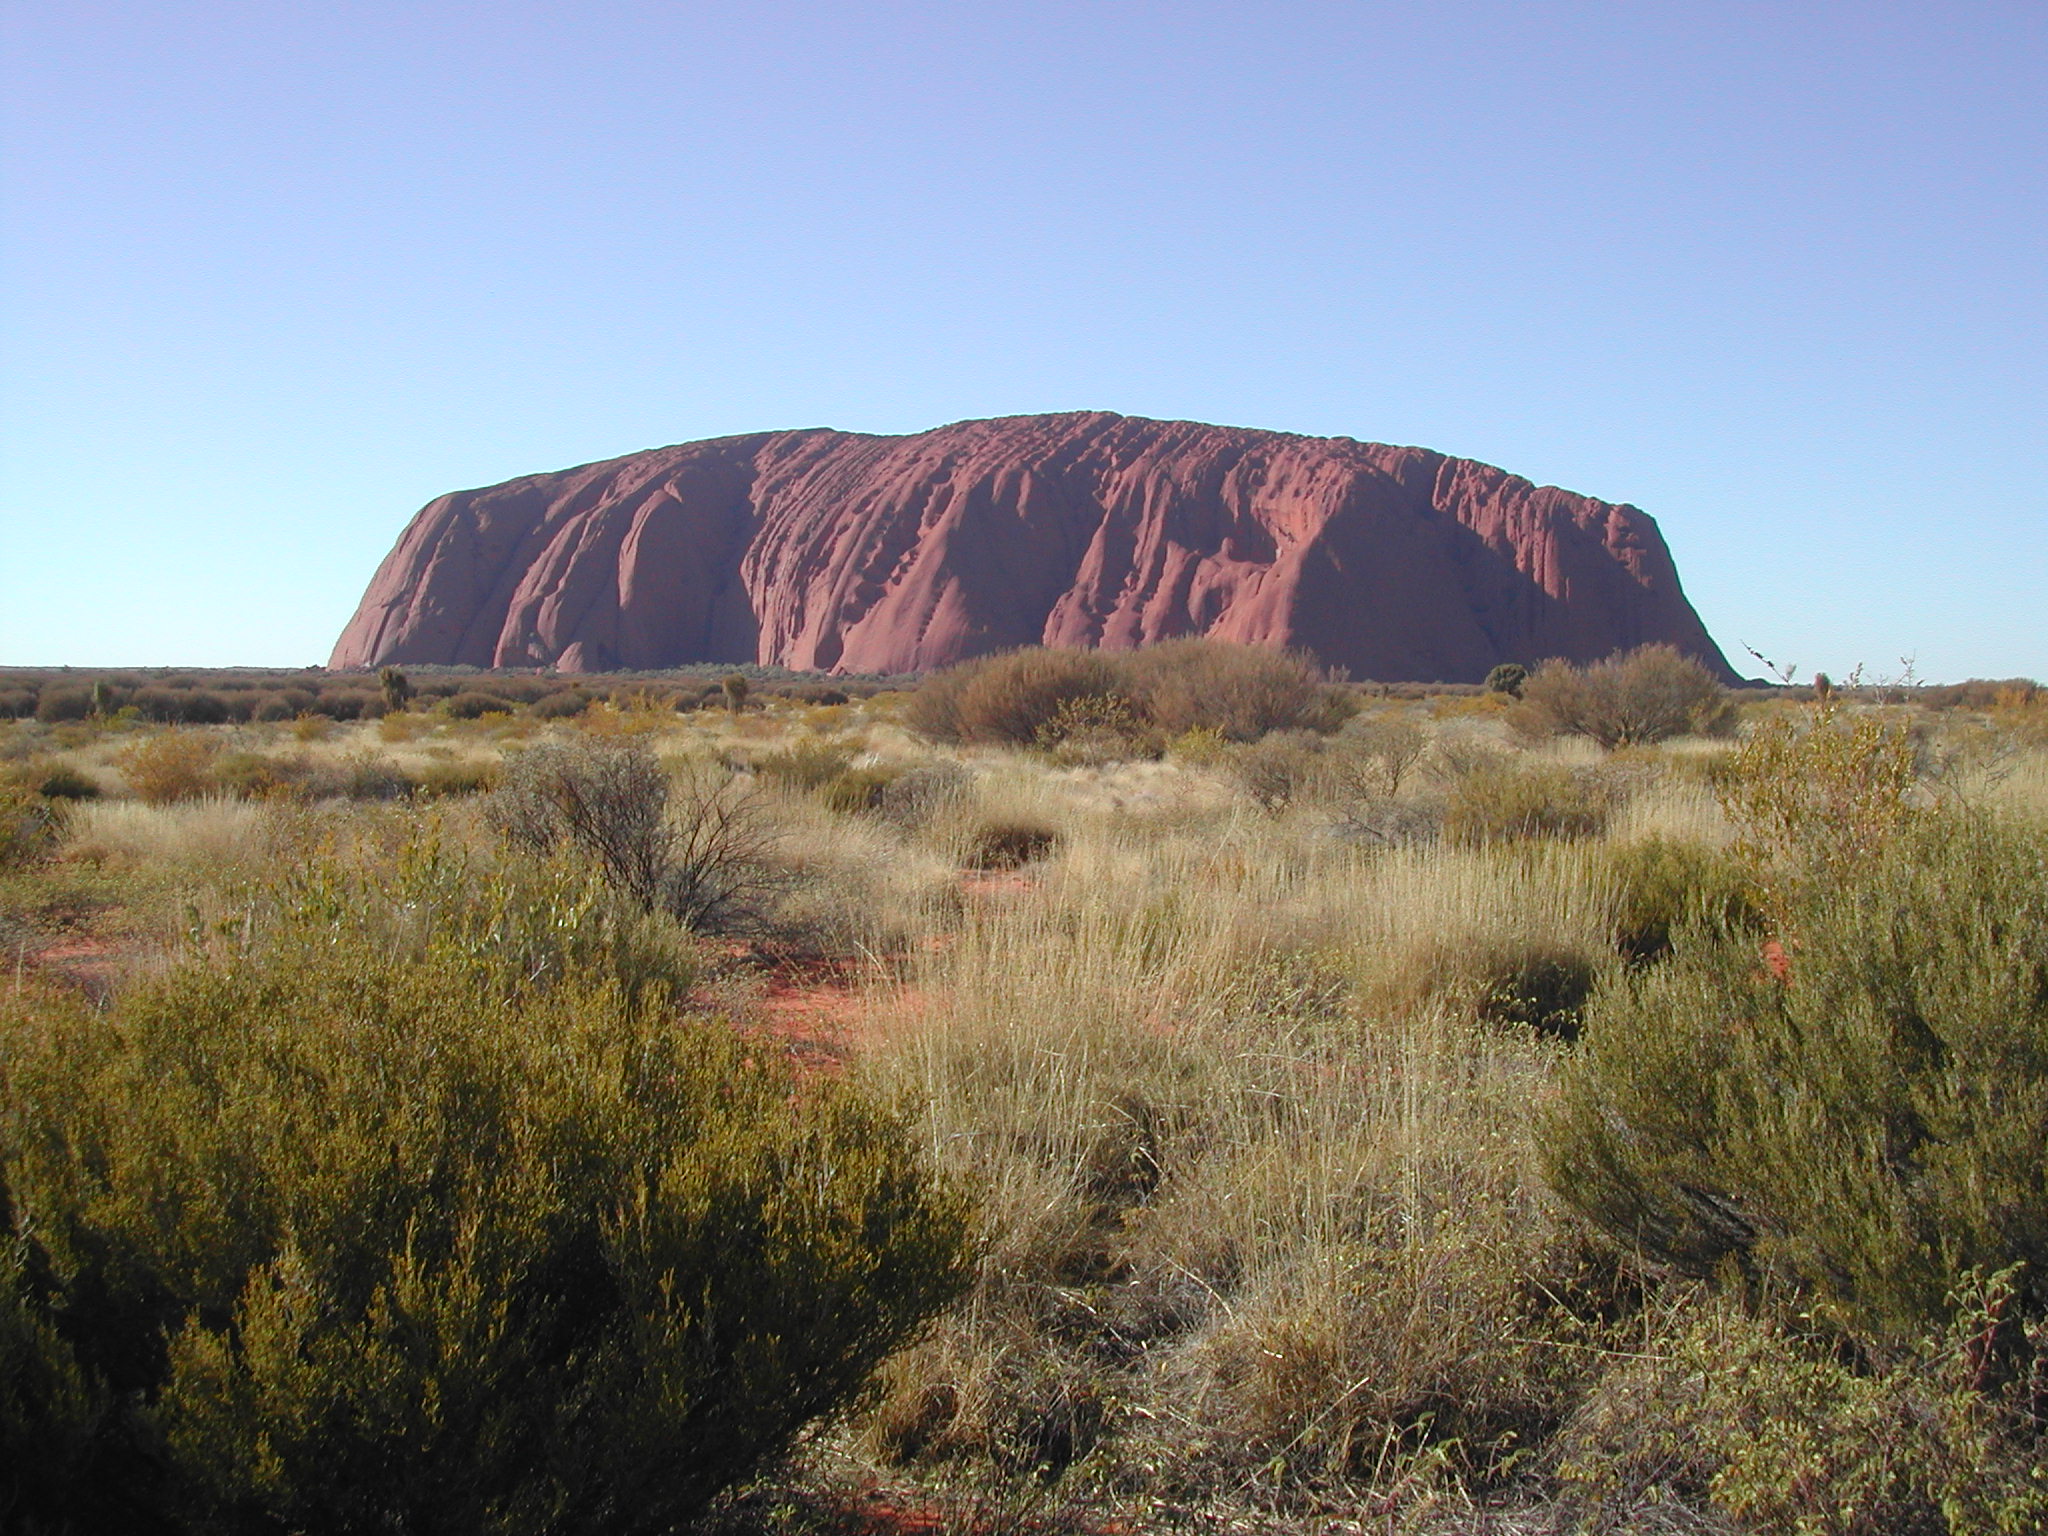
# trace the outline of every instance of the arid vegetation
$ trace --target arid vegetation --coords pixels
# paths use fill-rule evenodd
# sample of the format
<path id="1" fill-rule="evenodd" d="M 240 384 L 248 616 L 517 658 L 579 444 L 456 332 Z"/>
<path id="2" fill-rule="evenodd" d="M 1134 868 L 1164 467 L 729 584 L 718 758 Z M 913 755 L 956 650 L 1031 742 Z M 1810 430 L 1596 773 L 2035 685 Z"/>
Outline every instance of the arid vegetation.
<path id="1" fill-rule="evenodd" d="M 1726 692 L 1660 651 L 1431 692 L 1331 681 L 1289 656 L 1184 642 L 1128 657 L 1025 651 L 917 682 L 736 675 L 0 676 L 0 1510 L 22 1531 L 970 1531 L 2023 1532 L 2048 1524 L 2048 702 L 2031 684 Z"/>

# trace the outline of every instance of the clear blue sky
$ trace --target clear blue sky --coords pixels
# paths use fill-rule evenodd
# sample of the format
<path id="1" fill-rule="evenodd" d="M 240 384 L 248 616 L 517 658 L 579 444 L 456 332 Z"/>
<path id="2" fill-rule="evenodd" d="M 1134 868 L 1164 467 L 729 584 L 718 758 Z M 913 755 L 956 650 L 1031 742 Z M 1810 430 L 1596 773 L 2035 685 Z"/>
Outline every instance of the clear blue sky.
<path id="1" fill-rule="evenodd" d="M 1929 680 L 2048 671 L 2048 4 L 1795 0 L 1421 0 L 752 2 L 8 0 L 4 26 L 4 249 L 0 249 L 0 663 L 319 663 L 405 520 L 434 494 L 696 437 L 805 425 L 898 433 L 968 417 L 1085 407 L 1425 445 L 1652 512 L 1705 621 L 1738 662 L 1744 642 L 1803 669 L 1896 671 L 1906 655 Z"/>

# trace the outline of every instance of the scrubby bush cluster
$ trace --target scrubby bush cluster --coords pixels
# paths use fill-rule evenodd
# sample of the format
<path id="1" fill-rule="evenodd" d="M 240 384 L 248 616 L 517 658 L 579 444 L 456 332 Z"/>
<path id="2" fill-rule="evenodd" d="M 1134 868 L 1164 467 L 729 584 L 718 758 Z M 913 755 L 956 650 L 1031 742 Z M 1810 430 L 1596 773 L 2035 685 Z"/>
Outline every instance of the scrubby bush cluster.
<path id="1" fill-rule="evenodd" d="M 1687 734 L 1704 735 L 1725 732 L 1733 722 L 1733 708 L 1724 686 L 1703 664 L 1669 646 L 1646 646 L 1580 668 L 1556 659 L 1542 664 L 1519 685 L 1520 718 L 1529 729 L 1587 736 L 1608 748 L 1652 743 Z"/>
<path id="2" fill-rule="evenodd" d="M 538 746 L 516 757 L 489 810 L 509 839 L 539 855 L 570 847 L 591 857 L 613 887 L 647 911 L 660 911 L 694 931 L 727 931 L 760 919 L 778 883 L 773 834 L 761 816 L 749 787 L 720 765 L 689 763 L 675 776 L 645 747 L 629 742 L 592 742 Z"/>
<path id="3" fill-rule="evenodd" d="M 1126 653 L 1032 648 L 981 658 L 925 678 L 912 697 L 906 717 L 912 727 L 935 741 L 1057 748 L 1074 739 L 1120 738 L 1124 755 L 1157 754 L 1164 737 L 1209 730 L 1231 741 L 1251 742 L 1280 729 L 1335 729 L 1349 713 L 1350 695 L 1322 680 L 1314 664 L 1298 654 L 1210 640 L 1186 640 Z"/>
<path id="4" fill-rule="evenodd" d="M 963 1207 L 934 1184 L 899 1124 L 849 1087 L 823 1082 L 793 1096 L 787 1074 L 718 1023 L 677 1021 L 665 987 L 626 988 L 573 959 L 578 915 L 542 904 L 524 927 L 572 947 L 552 972 L 503 947 L 506 887 L 440 887 L 458 907 L 402 951 L 389 944 L 390 906 L 331 878 L 302 882 L 260 945 L 188 964 L 130 994 L 111 1016 L 52 1004 L 0 1003 L 0 1492 L 10 1530 L 669 1532 L 833 1408 L 961 1282 Z"/>
<path id="5" fill-rule="evenodd" d="M 1751 930 L 1705 922 L 1678 929 L 1670 958 L 1652 969 L 1619 977 L 1593 1010 L 1586 1046 L 1567 1069 L 1550 1152 L 1553 1182 L 1607 1230 L 1654 1258 L 1705 1276 L 1733 1260 L 1804 1288 L 1867 1341 L 1913 1337 L 1942 1321 L 1948 1296 L 1969 1275 L 2021 1267 L 2016 1300 L 2028 1312 L 2048 1316 L 2048 1193 L 2041 1159 L 2048 1107 L 2048 844 L 2037 833 L 1945 814 L 1901 836 L 1848 879 L 1802 888 L 1786 907 L 1780 958 L 1766 961 Z"/>

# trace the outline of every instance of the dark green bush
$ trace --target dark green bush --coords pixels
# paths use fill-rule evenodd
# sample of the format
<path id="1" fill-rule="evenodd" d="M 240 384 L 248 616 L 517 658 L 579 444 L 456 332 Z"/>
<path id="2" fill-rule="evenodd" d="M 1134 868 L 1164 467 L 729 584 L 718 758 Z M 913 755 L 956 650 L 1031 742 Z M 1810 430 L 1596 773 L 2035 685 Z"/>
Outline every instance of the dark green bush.
<path id="1" fill-rule="evenodd" d="M 1311 660 L 1295 653 L 1204 639 L 1188 639 L 1126 653 L 1032 648 L 973 660 L 923 679 L 904 712 L 910 728 L 938 741 L 1050 747 L 1084 731 L 1118 736 L 1128 747 L 1124 755 L 1156 755 L 1165 737 L 1197 730 L 1214 731 L 1230 740 L 1251 742 L 1275 730 L 1310 729 L 1333 732 L 1358 707 L 1349 692 L 1322 683 Z"/>
<path id="2" fill-rule="evenodd" d="M 0 869 L 33 862 L 53 851 L 63 825 L 62 813 L 56 804 L 27 790 L 0 785 Z"/>
<path id="3" fill-rule="evenodd" d="M 1504 694 L 1516 698 L 1521 697 L 1524 685 L 1528 677 L 1528 669 L 1517 663 L 1501 663 L 1492 668 L 1487 675 L 1484 686 L 1488 692 Z"/>
<path id="4" fill-rule="evenodd" d="M 1563 1429 L 1557 1449 L 1569 1502 L 1618 1509 L 1716 1508 L 1746 1531 L 1820 1533 L 1836 1536 L 2001 1536 L 2048 1527 L 2048 1483 L 2037 1402 L 2025 1378 L 1998 1383 L 1983 1378 L 1984 1338 L 2005 1326 L 2011 1298 L 2008 1277 L 1987 1277 L 1963 1288 L 1954 1323 L 1882 1364 L 1859 1359 L 1788 1309 L 1708 1303 L 1687 1308 L 1667 1336 L 1617 1362 Z M 1583 1506 L 1584 1520 L 1557 1529 L 1613 1529 Z"/>
<path id="5" fill-rule="evenodd" d="M 495 789 L 502 775 L 497 764 L 488 762 L 437 761 L 429 763 L 420 770 L 413 784 L 416 794 L 428 799 L 458 797 L 485 793 Z"/>
<path id="6" fill-rule="evenodd" d="M 210 773 L 213 783 L 221 790 L 238 798 L 256 800 L 276 798 L 294 793 L 305 774 L 304 764 L 251 751 L 233 751 L 221 755 L 212 762 Z"/>
<path id="7" fill-rule="evenodd" d="M 1565 949 L 1539 949 L 1500 955 L 1483 964 L 1477 1015 L 1487 1023 L 1525 1028 L 1537 1034 L 1569 1042 L 1580 1034 L 1585 1007 L 1594 990 L 1598 972 L 1586 956 Z"/>
<path id="8" fill-rule="evenodd" d="M 1619 886 L 1616 948 L 1631 960 L 1647 961 L 1669 953 L 1673 933 L 1687 920 L 1709 923 L 1731 929 L 1760 927 L 1756 887 L 1741 865 L 1733 856 L 1696 844 L 1654 838 L 1613 848 L 1607 860 Z"/>
<path id="9" fill-rule="evenodd" d="M 932 1183 L 902 1126 L 840 1082 L 794 1086 L 778 1062 L 712 1022 L 677 1022 L 670 984 L 621 985 L 619 931 L 598 890 L 556 866 L 489 874 L 421 845 L 388 882 L 332 864 L 312 865 L 255 933 L 126 996 L 113 1016 L 0 1003 L 0 1487 L 11 1530 L 250 1532 L 668 1532 L 858 1389 L 867 1371 L 961 1284 L 966 1231 L 961 1207 Z"/>
<path id="10" fill-rule="evenodd" d="M 572 978 L 549 991 L 480 988 L 473 964 L 444 947 L 403 962 L 376 946 L 308 935 L 223 964 L 192 964 L 128 997 L 115 1015 L 11 1011 L 0 1056 L 0 1168 L 12 1199 L 0 1278 L 0 1445 L 11 1454 L 12 1528 L 251 1532 L 667 1533 L 857 1390 L 873 1366 L 962 1283 L 964 1215 L 926 1174 L 903 1127 L 841 1084 L 814 1081 L 796 1095 L 784 1069 L 716 1024 L 678 1024 L 670 1007 Z"/>
<path id="11" fill-rule="evenodd" d="M 322 691 L 313 712 L 335 721 L 348 721 L 363 718 L 366 710 L 374 703 L 381 703 L 381 696 L 363 691 Z"/>
<path id="12" fill-rule="evenodd" d="M 418 787 L 413 777 L 389 763 L 367 754 L 350 756 L 339 763 L 328 763 L 309 767 L 299 781 L 298 789 L 308 799 L 344 799 L 358 801 L 388 801 L 410 797 Z"/>
<path id="13" fill-rule="evenodd" d="M 1124 696 L 1114 694 L 1067 699 L 1038 730 L 1035 744 L 1060 766 L 1099 766 L 1131 760 L 1159 758 L 1165 747 L 1159 732 L 1147 725 L 1138 710 Z"/>
<path id="14" fill-rule="evenodd" d="M 1599 991 L 1543 1132 L 1548 1177 L 1564 1198 L 1604 1229 L 1657 1261 L 1706 1275 L 1729 1262 L 1794 1283 L 1864 1340 L 1911 1337 L 1944 1320 L 1947 1297 L 1967 1273 L 2021 1266 L 2019 1303 L 2032 1316 L 2048 1313 L 2048 872 L 2048 835 L 1958 814 L 1924 817 L 1841 880 L 1800 886 L 1789 900 L 1786 949 L 1766 958 L 1752 931 L 1703 922 L 1679 927 L 1665 963 L 1625 973 Z"/>
<path id="15" fill-rule="evenodd" d="M 851 768 L 854 756 L 852 750 L 846 746 L 816 738 L 807 738 L 779 751 L 766 755 L 755 764 L 755 772 L 766 782 L 802 793 L 816 792 L 841 777 Z"/>
<path id="16" fill-rule="evenodd" d="M 378 677 L 379 692 L 387 713 L 393 713 L 403 710 L 414 695 L 414 688 L 407 676 L 396 667 L 388 666 L 381 668 Z"/>
<path id="17" fill-rule="evenodd" d="M 1325 745 L 1321 738 L 1310 732 L 1293 731 L 1276 733 L 1233 751 L 1227 762 L 1240 788 L 1262 809 L 1274 813 L 1310 796 L 1319 786 L 1327 766 Z"/>
<path id="18" fill-rule="evenodd" d="M 64 764 L 57 764 L 34 774 L 26 785 L 44 799 L 73 801 L 99 798 L 102 792 L 97 782 L 76 769 Z"/>
<path id="19" fill-rule="evenodd" d="M 693 930 L 713 933 L 764 921 L 785 876 L 773 855 L 775 835 L 762 818 L 750 785 L 720 767 L 691 763 L 675 778 L 643 744 L 586 741 L 573 744 L 545 744 L 521 753 L 509 762 L 504 787 L 490 805 L 491 819 L 514 844 L 539 854 L 571 849 L 594 861 L 610 887 L 648 912 L 661 911 Z"/>
<path id="20" fill-rule="evenodd" d="M 883 819 L 906 831 L 917 831 L 927 826 L 947 808 L 959 804 L 969 794 L 973 781 L 971 773 L 957 764 L 936 760 L 907 769 L 896 776 L 882 789 L 876 809 Z"/>
<path id="21" fill-rule="evenodd" d="M 1059 836 L 1056 830 L 1042 823 L 1011 819 L 981 823 L 969 833 L 964 861 L 969 868 L 985 871 L 1003 871 L 1014 870 L 1050 854 L 1058 844 Z"/>
<path id="22" fill-rule="evenodd" d="M 572 718 L 580 715 L 589 707 L 590 696 L 576 690 L 565 690 L 545 695 L 529 706 L 529 714 L 534 718 L 547 720 Z"/>
<path id="23" fill-rule="evenodd" d="M 509 713 L 517 707 L 510 701 L 496 695 L 479 691 L 465 691 L 453 695 L 443 701 L 440 708 L 452 718 L 470 720 L 491 713 Z"/>

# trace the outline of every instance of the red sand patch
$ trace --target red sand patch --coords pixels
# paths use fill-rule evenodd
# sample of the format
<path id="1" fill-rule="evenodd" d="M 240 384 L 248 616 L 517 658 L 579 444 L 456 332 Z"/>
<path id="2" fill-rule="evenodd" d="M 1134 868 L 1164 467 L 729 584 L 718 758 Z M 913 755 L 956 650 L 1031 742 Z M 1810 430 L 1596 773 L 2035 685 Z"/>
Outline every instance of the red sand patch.
<path id="1" fill-rule="evenodd" d="M 105 939 L 82 936 L 70 936 L 52 942 L 18 951 L 12 968 L 24 973 L 31 971 L 78 988 L 98 1002 L 111 994 L 127 957 L 116 943 Z"/>
<path id="2" fill-rule="evenodd" d="M 1034 889 L 1035 881 L 1025 873 L 1010 871 L 986 871 L 966 870 L 960 875 L 959 888 L 962 895 L 970 899 L 991 900 L 1013 897 Z"/>
<path id="3" fill-rule="evenodd" d="M 838 1505 L 839 1512 L 848 1523 L 849 1536 L 992 1536 L 996 1532 L 1022 1533 L 1039 1532 L 1083 1536 L 1131 1536 L 1134 1527 L 1117 1520 L 1077 1523 L 1073 1517 L 1045 1519 L 1011 1509 L 1000 1509 L 972 1503 L 960 1504 L 872 1487 Z"/>
<path id="4" fill-rule="evenodd" d="M 693 1002 L 706 1009 L 731 1011 L 740 1027 L 775 1040 L 801 1070 L 839 1070 L 870 1033 L 872 1018 L 862 981 L 873 974 L 874 962 L 843 957 L 778 957 L 743 948 L 732 952 L 734 966 L 699 992 Z M 743 995 L 735 999 L 730 987 L 737 978 Z"/>

